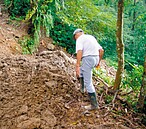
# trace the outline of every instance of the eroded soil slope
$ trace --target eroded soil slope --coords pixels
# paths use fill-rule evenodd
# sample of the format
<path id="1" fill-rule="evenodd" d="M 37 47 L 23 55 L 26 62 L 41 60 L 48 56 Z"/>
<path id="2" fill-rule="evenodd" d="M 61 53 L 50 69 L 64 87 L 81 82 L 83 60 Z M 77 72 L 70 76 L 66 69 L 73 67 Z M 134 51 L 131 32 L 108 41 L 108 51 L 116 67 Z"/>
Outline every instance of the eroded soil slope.
<path id="1" fill-rule="evenodd" d="M 23 26 L 20 27 L 20 23 L 16 22 L 13 23 L 12 20 L 9 19 L 8 15 L 4 14 L 0 17 L 0 55 L 4 55 L 8 56 L 14 54 L 21 54 L 22 50 L 21 52 L 21 48 L 19 44 L 18 43 L 18 39 L 27 33 L 24 31 L 26 30 L 22 29 Z"/>
<path id="2" fill-rule="evenodd" d="M 49 51 L 41 56 L 31 57 L 21 56 L 1 57 L 0 62 L 0 93 L 1 91 L 0 100 L 0 128 L 8 128 L 6 129 L 15 128 L 48 128 L 53 127 L 58 124 L 63 123 L 60 125 L 66 125 L 68 120 L 68 115 L 74 115 L 66 111 L 68 111 L 71 103 L 74 102 L 74 108 L 78 108 L 75 102 L 77 102 L 79 98 L 77 89 L 75 84 L 72 80 L 71 75 L 69 75 L 69 71 L 73 68 L 65 66 L 64 61 L 59 52 L 49 52 Z M 62 117 L 66 119 L 65 121 L 62 121 Z"/>

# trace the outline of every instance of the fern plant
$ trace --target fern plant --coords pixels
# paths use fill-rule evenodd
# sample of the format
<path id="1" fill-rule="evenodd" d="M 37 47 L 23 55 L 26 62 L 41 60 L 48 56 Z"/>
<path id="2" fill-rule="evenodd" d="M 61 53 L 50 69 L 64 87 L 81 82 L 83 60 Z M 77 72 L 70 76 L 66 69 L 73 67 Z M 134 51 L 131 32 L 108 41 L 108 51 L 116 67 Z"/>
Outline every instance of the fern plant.
<path id="1" fill-rule="evenodd" d="M 33 27 L 32 30 L 33 28 L 33 36 L 36 49 L 39 43 L 40 36 L 42 35 L 42 30 L 45 34 L 45 36 L 49 37 L 51 28 L 53 27 L 53 15 L 55 14 L 54 12 L 59 10 L 60 8 L 61 3 L 59 1 L 55 0 L 32 0 L 30 1 L 31 5 L 31 9 L 28 12 L 26 16 L 24 21 L 29 21 L 30 23 Z"/>

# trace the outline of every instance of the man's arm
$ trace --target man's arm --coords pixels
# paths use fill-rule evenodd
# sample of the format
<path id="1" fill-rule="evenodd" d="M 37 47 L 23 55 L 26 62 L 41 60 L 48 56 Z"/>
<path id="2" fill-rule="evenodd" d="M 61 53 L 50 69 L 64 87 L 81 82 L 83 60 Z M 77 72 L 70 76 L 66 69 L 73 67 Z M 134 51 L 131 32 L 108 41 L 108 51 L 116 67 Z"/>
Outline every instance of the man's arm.
<path id="1" fill-rule="evenodd" d="M 82 50 L 78 50 L 77 55 L 76 70 L 76 76 L 79 77 L 80 73 L 80 64 L 82 56 Z"/>
<path id="2" fill-rule="evenodd" d="M 100 50 L 99 48 L 99 64 L 103 56 L 104 52 L 105 51 L 101 48 Z"/>

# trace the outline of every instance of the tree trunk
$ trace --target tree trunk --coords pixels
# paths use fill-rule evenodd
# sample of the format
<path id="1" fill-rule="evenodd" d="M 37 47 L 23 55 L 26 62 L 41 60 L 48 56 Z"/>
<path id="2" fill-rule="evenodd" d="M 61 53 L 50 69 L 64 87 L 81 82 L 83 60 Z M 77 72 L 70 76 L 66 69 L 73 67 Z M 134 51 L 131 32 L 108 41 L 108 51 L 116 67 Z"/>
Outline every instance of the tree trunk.
<path id="1" fill-rule="evenodd" d="M 114 90 L 115 90 L 119 89 L 121 82 L 122 77 L 124 69 L 124 51 L 123 36 L 123 12 L 124 4 L 124 0 L 119 0 L 118 3 L 118 9 L 117 24 L 117 28 L 116 37 L 117 41 L 115 42 L 117 42 L 117 46 L 118 60 L 118 69 L 117 69 L 115 81 L 114 86 Z"/>
<path id="2" fill-rule="evenodd" d="M 145 104 L 146 98 L 146 54 L 145 56 L 144 69 L 143 77 L 142 82 L 141 89 L 140 90 L 140 94 L 138 102 L 138 109 L 143 110 L 143 111 L 146 110 L 146 102 Z"/>

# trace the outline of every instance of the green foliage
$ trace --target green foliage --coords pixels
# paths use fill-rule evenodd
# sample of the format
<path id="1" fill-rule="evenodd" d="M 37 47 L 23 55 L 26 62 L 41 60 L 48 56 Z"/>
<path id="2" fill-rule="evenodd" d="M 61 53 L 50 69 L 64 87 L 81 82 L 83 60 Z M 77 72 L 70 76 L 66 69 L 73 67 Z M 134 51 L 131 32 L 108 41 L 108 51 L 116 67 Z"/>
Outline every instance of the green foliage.
<path id="1" fill-rule="evenodd" d="M 131 64 L 133 66 L 130 66 L 134 68 L 131 69 L 131 72 L 130 70 L 125 72 L 125 76 L 124 76 L 123 80 L 122 84 L 123 82 L 123 88 L 125 89 L 129 88 L 130 90 L 132 87 L 132 90 L 137 91 L 139 91 L 141 86 L 142 81 L 143 67 L 144 66 L 136 66 Z"/>
<path id="2" fill-rule="evenodd" d="M 107 84 L 112 85 L 113 85 L 114 82 L 114 78 L 113 78 L 109 76 L 108 75 L 108 70 L 107 72 L 104 68 L 100 68 L 98 69 L 94 68 L 93 70 L 93 74 L 96 76 L 98 76 L 104 80 Z"/>
<path id="3" fill-rule="evenodd" d="M 66 51 L 70 53 L 70 54 L 75 52 L 75 40 L 74 42 L 72 34 L 75 28 L 73 25 L 69 25 L 61 22 L 61 20 L 60 20 L 57 18 L 56 18 L 54 27 L 50 34 L 50 35 L 53 39 L 55 42 L 55 44 L 64 48 L 65 48 Z"/>
<path id="4" fill-rule="evenodd" d="M 54 0 L 11 0 L 5 0 L 5 4 L 9 10 L 12 19 L 22 19 L 26 14 L 25 21 L 30 21 L 31 27 L 31 33 L 33 33 L 34 40 L 35 44 L 34 44 L 37 48 L 39 41 L 39 36 L 45 36 L 41 34 L 43 33 L 47 36 L 50 36 L 50 29 L 51 31 L 51 35 L 57 44 L 67 49 L 68 53 L 74 53 L 75 43 L 71 38 L 73 32 L 75 28 L 81 28 L 87 33 L 94 35 L 103 47 L 105 51 L 104 57 L 111 58 L 115 58 L 117 54 L 116 53 L 116 39 L 115 35 L 116 27 L 116 23 L 117 1 L 109 0 L 105 1 L 101 0 L 77 0 L 73 1 L 69 0 L 64 1 Z M 146 12 L 144 1 L 137 1 L 135 7 L 132 0 L 126 0 L 125 3 L 124 31 L 125 57 L 130 63 L 139 64 L 143 65 L 144 60 L 145 48 L 146 34 L 145 30 L 146 26 L 146 15 L 145 10 Z M 136 20 L 133 24 L 133 18 L 134 9 L 136 12 Z M 135 24 L 135 30 L 132 30 L 132 25 Z M 52 29 L 54 23 L 55 21 L 55 27 Z M 57 18 L 60 19 L 58 24 Z M 16 16 L 21 16 L 19 17 Z"/>
<path id="5" fill-rule="evenodd" d="M 34 43 L 34 39 L 33 38 L 28 36 L 24 36 L 23 38 L 19 40 L 19 43 L 22 47 L 22 53 L 25 54 L 32 54 L 35 50 Z"/>
<path id="6" fill-rule="evenodd" d="M 109 38 L 108 40 L 108 35 L 107 37 L 100 40 L 99 41 L 99 42 L 102 46 L 104 49 L 104 57 L 110 59 L 112 60 L 110 61 L 114 61 L 117 60 L 116 44 L 116 42 L 114 38 Z"/>
<path id="7" fill-rule="evenodd" d="M 39 40 L 40 35 L 41 37 L 41 28 L 45 30 L 46 34 L 46 36 L 49 36 L 50 30 L 53 26 L 53 20 L 51 12 L 53 10 L 51 10 L 52 8 L 51 7 L 53 3 L 53 1 L 49 1 L 39 0 L 37 1 L 31 1 L 32 8 L 31 6 L 31 8 L 28 12 L 26 16 L 25 21 L 31 21 L 33 26 L 34 36 L 34 41 L 36 46 L 38 46 Z"/>
<path id="8" fill-rule="evenodd" d="M 4 2 L 9 11 L 9 12 L 12 17 L 21 16 L 25 16 L 30 7 L 30 0 L 4 0 Z"/>
<path id="9" fill-rule="evenodd" d="M 112 67 L 116 69 L 118 68 L 117 58 L 113 56 L 114 57 L 107 58 L 105 59 L 108 66 Z"/>
<path id="10" fill-rule="evenodd" d="M 28 12 L 26 16 L 25 21 L 31 21 L 31 23 L 33 27 L 31 32 L 33 32 L 34 36 L 33 34 L 34 42 L 36 44 L 34 44 L 36 48 L 38 47 L 40 36 L 45 36 L 49 37 L 50 35 L 50 31 L 53 27 L 54 22 L 53 20 L 53 16 L 55 16 L 55 12 L 60 9 L 60 6 L 61 4 L 59 0 L 58 1 L 56 0 L 40 0 L 34 1 L 32 0 L 31 3 L 31 8 Z M 41 35 L 44 33 L 45 33 L 45 35 Z"/>
<path id="11" fill-rule="evenodd" d="M 56 0 L 36 0 L 38 1 L 30 0 L 32 1 L 27 0 L 24 4 L 25 6 L 29 7 L 29 11 L 27 8 L 26 18 L 25 16 L 25 21 L 29 21 L 32 25 L 31 26 L 31 33 L 34 33 L 33 34 L 35 45 L 37 48 L 39 42 L 39 38 L 41 35 L 42 31 L 46 33 L 46 37 L 50 35 L 50 29 L 52 34 L 51 35 L 57 44 L 65 48 L 66 48 L 69 53 L 74 53 L 75 49 L 75 43 L 72 39 L 72 34 L 75 28 L 81 28 L 87 33 L 94 35 L 98 40 L 101 45 L 102 45 L 106 52 L 105 56 L 109 56 L 111 54 L 115 55 L 115 49 L 116 51 L 115 42 L 115 38 L 116 18 L 113 9 L 109 7 L 105 6 L 95 6 L 92 0 L 78 1 L 71 1 L 69 0 L 64 3 Z M 51 30 L 53 26 L 54 21 L 58 25 L 53 28 L 55 30 Z M 10 1 L 6 0 L 7 6 L 11 5 Z M 23 6 L 19 6 L 20 9 L 15 9 L 20 12 Z M 64 8 L 65 9 L 61 10 L 63 6 L 60 5 L 64 4 Z M 58 21 L 53 19 L 58 19 L 57 18 L 62 20 Z M 26 6 L 29 2 L 31 6 Z M 16 3 L 13 0 L 12 4 Z M 24 2 L 20 2 L 18 3 L 22 3 Z M 110 11 L 111 13 L 108 12 Z M 63 33 L 66 32 L 68 33 Z"/>
<path id="12" fill-rule="evenodd" d="M 32 33 L 30 34 L 33 35 L 34 47 L 35 48 L 37 48 L 39 44 L 40 35 L 41 36 L 45 36 L 49 37 L 50 35 L 50 31 L 52 28 L 54 23 L 53 18 L 54 15 L 55 17 L 55 13 L 60 9 L 63 2 L 63 0 L 61 2 L 58 0 L 23 0 L 12 0 L 14 1 L 9 0 L 5 0 L 5 4 L 7 7 L 12 18 L 15 19 L 16 19 L 17 16 L 25 16 L 25 23 L 27 20 L 30 24 L 30 28 L 32 29 L 28 31 Z M 45 35 L 41 35 L 44 34 L 45 32 Z"/>
<path id="13" fill-rule="evenodd" d="M 126 60 L 127 60 L 132 63 L 136 64 L 143 65 L 144 61 L 144 56 L 146 52 L 145 41 L 146 43 L 146 10 L 145 6 L 144 1 L 136 1 L 135 6 L 133 1 L 130 0 L 126 2 L 125 9 L 125 16 L 124 23 L 125 21 L 124 28 L 124 40 L 125 46 Z M 136 18 L 134 20 L 134 11 L 135 13 Z M 134 25 L 134 29 L 133 27 Z"/>
<path id="14" fill-rule="evenodd" d="M 62 22 L 68 24 L 68 25 L 72 25 L 77 28 L 82 28 L 86 34 L 87 33 L 94 35 L 97 38 L 99 42 L 106 50 L 106 56 L 107 56 L 112 53 L 110 49 L 113 48 L 114 54 L 116 49 L 115 46 L 115 36 L 116 22 L 116 18 L 114 14 L 112 13 L 114 12 L 112 8 L 103 6 L 101 7 L 95 6 L 92 0 L 87 0 L 81 1 L 83 0 L 77 1 L 71 1 L 69 0 L 65 2 L 65 9 L 57 13 L 57 15 L 61 20 L 62 18 Z M 108 45 L 112 47 L 107 47 Z M 107 13 L 107 10 L 110 11 Z M 71 43 L 74 44 L 74 42 Z M 111 10 L 111 13 L 109 13 L 110 12 Z"/>

